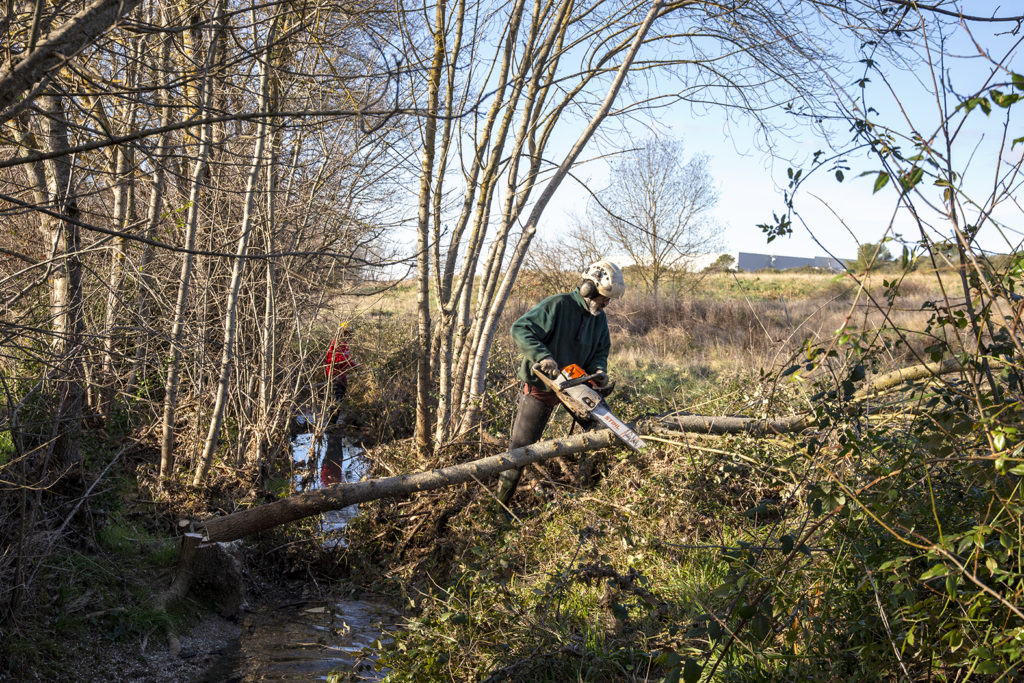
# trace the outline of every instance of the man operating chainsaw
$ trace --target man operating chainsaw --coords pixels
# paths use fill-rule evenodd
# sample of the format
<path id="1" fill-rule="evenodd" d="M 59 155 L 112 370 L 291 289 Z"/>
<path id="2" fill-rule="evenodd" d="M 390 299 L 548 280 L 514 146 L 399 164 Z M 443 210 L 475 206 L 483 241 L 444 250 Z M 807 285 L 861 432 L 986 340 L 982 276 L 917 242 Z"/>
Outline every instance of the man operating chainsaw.
<path id="1" fill-rule="evenodd" d="M 547 297 L 514 322 L 511 328 L 512 338 L 524 357 L 517 374 L 524 382 L 512 430 L 510 449 L 535 443 L 541 436 L 559 398 L 534 373 L 535 366 L 549 377 L 556 377 L 562 368 L 572 364 L 580 366 L 592 379 L 599 390 L 608 388 L 607 361 L 610 348 L 610 338 L 604 309 L 610 301 L 624 296 L 625 287 L 622 271 L 614 264 L 604 260 L 591 264 L 583 274 L 581 284 L 571 292 Z M 514 492 L 522 473 L 520 468 L 506 470 L 500 474 L 497 498 L 506 506 Z"/>

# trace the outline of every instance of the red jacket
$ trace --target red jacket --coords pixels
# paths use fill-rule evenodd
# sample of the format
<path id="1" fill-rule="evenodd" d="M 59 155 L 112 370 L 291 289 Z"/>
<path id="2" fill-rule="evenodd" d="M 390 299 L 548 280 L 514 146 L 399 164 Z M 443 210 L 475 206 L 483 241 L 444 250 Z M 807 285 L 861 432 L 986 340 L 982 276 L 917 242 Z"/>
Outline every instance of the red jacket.
<path id="1" fill-rule="evenodd" d="M 327 377 L 333 377 L 344 378 L 349 370 L 353 368 L 355 365 L 351 357 L 348 344 L 341 340 L 333 340 L 327 352 L 324 363 L 325 373 Z"/>

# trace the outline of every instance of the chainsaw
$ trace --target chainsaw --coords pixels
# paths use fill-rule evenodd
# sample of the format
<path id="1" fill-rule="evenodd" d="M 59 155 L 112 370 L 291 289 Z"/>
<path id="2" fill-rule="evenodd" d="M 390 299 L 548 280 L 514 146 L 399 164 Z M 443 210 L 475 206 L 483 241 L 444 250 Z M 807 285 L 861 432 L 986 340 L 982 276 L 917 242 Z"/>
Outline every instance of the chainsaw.
<path id="1" fill-rule="evenodd" d="M 540 370 L 536 364 L 533 368 L 534 374 L 554 393 L 569 412 L 583 424 L 595 420 L 605 425 L 627 445 L 638 451 L 646 446 L 643 440 L 631 429 L 611 412 L 603 397 L 592 385 L 595 374 L 587 374 L 578 364 L 569 364 L 553 379 Z"/>

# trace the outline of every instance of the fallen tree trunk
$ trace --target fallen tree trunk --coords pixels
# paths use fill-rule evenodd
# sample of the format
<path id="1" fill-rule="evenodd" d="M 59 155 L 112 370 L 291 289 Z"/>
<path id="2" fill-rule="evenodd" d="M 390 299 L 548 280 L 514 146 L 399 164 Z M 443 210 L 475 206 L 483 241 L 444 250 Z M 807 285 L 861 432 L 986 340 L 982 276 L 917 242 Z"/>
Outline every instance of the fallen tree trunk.
<path id="1" fill-rule="evenodd" d="M 377 499 L 401 497 L 412 493 L 437 489 L 478 479 L 489 478 L 507 469 L 516 468 L 551 458 L 607 447 L 617 443 L 617 437 L 607 429 L 538 443 L 474 461 L 418 473 L 337 485 L 295 495 L 264 505 L 240 511 L 205 521 L 205 540 L 212 542 L 231 541 L 282 524 L 323 512 Z"/>
<path id="2" fill-rule="evenodd" d="M 413 493 L 441 488 L 495 476 L 502 471 L 558 457 L 622 444 L 610 430 L 602 429 L 564 438 L 541 442 L 477 460 L 423 472 L 337 485 L 293 495 L 277 501 L 205 521 L 205 541 L 212 542 L 230 541 L 283 524 L 324 512 L 378 499 L 402 497 Z M 806 415 L 773 420 L 754 418 L 693 415 L 669 415 L 636 425 L 636 431 L 641 434 L 667 429 L 674 431 L 715 434 L 744 433 L 759 435 L 798 431 L 813 423 Z"/>
<path id="3" fill-rule="evenodd" d="M 961 371 L 965 368 L 958 359 L 946 359 L 941 361 L 900 368 L 874 377 L 870 382 L 862 387 L 853 395 L 853 399 L 863 399 L 872 394 L 878 393 L 899 385 L 909 383 L 926 378 L 934 378 L 955 372 Z"/>
<path id="4" fill-rule="evenodd" d="M 758 436 L 799 431 L 813 424 L 813 419 L 807 415 L 799 415 L 776 419 L 766 419 L 730 416 L 715 416 L 684 414 L 670 414 L 657 419 L 658 426 L 675 431 L 714 434 L 730 434 L 745 433 Z"/>

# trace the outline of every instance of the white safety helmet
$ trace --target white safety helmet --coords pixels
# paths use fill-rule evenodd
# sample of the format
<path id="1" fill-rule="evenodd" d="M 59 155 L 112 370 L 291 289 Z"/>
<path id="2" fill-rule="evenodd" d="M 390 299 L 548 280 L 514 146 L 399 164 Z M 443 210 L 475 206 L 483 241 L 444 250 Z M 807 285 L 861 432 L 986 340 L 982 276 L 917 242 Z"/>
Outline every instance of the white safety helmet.
<path id="1" fill-rule="evenodd" d="M 617 299 L 623 297 L 625 290 L 625 285 L 621 268 L 609 261 L 603 260 L 591 264 L 582 275 L 584 279 L 594 283 L 597 293 L 610 299 Z"/>

